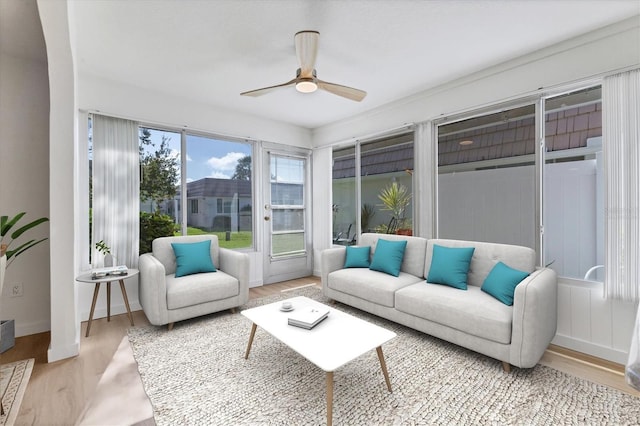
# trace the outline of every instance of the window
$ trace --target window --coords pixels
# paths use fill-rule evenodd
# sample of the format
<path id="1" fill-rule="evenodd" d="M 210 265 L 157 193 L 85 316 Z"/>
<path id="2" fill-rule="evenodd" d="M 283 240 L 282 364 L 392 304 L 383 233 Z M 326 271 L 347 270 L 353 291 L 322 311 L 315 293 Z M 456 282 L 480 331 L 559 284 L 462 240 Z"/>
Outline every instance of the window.
<path id="1" fill-rule="evenodd" d="M 602 155 L 602 115 L 601 90 L 598 86 L 559 95 L 541 97 L 539 117 L 544 117 L 544 123 L 536 123 L 536 105 L 528 104 L 441 124 L 438 129 L 438 237 L 445 238 L 495 242 L 527 246 L 540 251 L 542 262 L 555 270 L 562 277 L 603 281 L 604 274 L 604 221 Z M 536 129 L 540 129 L 545 148 L 536 153 Z M 536 213 L 538 199 L 542 201 L 542 217 Z M 535 185 L 538 173 L 542 175 L 542 185 Z"/>
<path id="2" fill-rule="evenodd" d="M 332 206 L 333 216 L 333 244 L 349 245 L 357 243 L 357 237 L 360 232 L 399 233 L 412 234 L 412 212 L 413 134 L 410 132 L 365 142 L 358 142 L 353 146 L 336 148 L 333 152 Z"/>
<path id="3" fill-rule="evenodd" d="M 197 214 L 198 212 L 198 200 L 196 199 L 190 199 L 189 202 L 190 209 L 189 210 L 191 214 Z"/>
<path id="4" fill-rule="evenodd" d="M 252 144 L 218 139 L 211 136 L 146 127 L 140 127 L 141 186 L 141 212 L 157 212 L 169 215 L 177 225 L 178 233 L 190 235 L 199 234 L 218 234 L 220 246 L 230 248 L 245 248 L 253 246 Z M 187 203 L 187 211 L 183 214 L 180 201 Z M 185 158 L 187 163 L 181 164 L 181 158 Z M 182 194 L 182 188 L 186 188 L 186 194 Z"/>
<path id="5" fill-rule="evenodd" d="M 535 248 L 537 235 L 535 223 L 535 105 L 525 105 L 440 126 L 438 130 L 438 237 L 444 238 L 512 244 Z"/>
<path id="6" fill-rule="evenodd" d="M 604 281 L 604 188 L 602 146 L 602 115 L 601 88 L 600 86 L 545 99 L 545 148 L 543 220 L 544 228 L 544 262 L 556 271 L 559 276 L 598 281 Z"/>

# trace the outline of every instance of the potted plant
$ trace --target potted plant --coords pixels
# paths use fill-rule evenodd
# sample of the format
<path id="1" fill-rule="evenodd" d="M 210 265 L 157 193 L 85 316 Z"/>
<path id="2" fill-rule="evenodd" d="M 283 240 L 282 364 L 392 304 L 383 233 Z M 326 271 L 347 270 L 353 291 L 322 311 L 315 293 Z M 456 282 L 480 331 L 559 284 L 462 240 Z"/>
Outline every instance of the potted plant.
<path id="1" fill-rule="evenodd" d="M 406 211 L 411 199 L 411 195 L 405 185 L 393 182 L 382 189 L 378 197 L 383 203 L 382 210 L 386 210 L 391 212 L 392 216 L 390 223 L 387 227 L 387 233 L 393 232 L 404 235 L 411 235 L 412 233 L 410 220 L 406 218 Z"/>
<path id="2" fill-rule="evenodd" d="M 104 266 L 107 267 L 114 266 L 115 262 L 115 257 L 111 254 L 111 250 L 109 246 L 103 241 L 105 240 L 101 240 L 95 243 L 95 247 L 97 251 L 101 253 L 104 257 Z"/>
<path id="3" fill-rule="evenodd" d="M 361 224 L 362 232 L 368 232 L 370 228 L 370 224 L 376 212 L 374 206 L 370 204 L 364 203 L 361 209 Z"/>
<path id="4" fill-rule="evenodd" d="M 0 264 L 0 295 L 3 285 L 5 271 L 18 256 L 33 247 L 46 240 L 48 238 L 43 238 L 39 240 L 32 239 L 20 244 L 15 248 L 11 249 L 12 244 L 26 232 L 50 219 L 43 217 L 23 225 L 17 225 L 27 212 L 21 212 L 11 218 L 8 216 L 0 216 L 0 257 L 4 257 Z"/>

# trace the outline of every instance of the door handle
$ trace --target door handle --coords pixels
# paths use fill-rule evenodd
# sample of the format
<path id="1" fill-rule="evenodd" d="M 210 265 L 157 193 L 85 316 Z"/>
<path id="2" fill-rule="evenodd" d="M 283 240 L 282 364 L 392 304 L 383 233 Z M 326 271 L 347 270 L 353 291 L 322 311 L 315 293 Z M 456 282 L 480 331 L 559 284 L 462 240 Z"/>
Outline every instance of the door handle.
<path id="1" fill-rule="evenodd" d="M 264 219 L 265 221 L 269 221 L 270 219 L 270 217 L 269 216 L 265 216 Z"/>

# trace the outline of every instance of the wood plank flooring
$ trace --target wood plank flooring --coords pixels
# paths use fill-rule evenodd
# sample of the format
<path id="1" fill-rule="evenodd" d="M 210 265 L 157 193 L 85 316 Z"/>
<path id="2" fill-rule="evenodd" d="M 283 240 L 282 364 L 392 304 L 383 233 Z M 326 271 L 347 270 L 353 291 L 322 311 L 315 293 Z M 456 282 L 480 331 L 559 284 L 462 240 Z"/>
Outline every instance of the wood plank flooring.
<path id="1" fill-rule="evenodd" d="M 93 321 L 91 333 L 88 338 L 84 337 L 86 322 L 82 323 L 80 353 L 77 357 L 47 364 L 47 352 L 50 341 L 50 332 L 16 338 L 15 347 L 0 355 L 0 364 L 28 358 L 35 358 L 36 362 L 29 384 L 27 388 L 16 424 L 51 425 L 65 425 L 74 424 L 92 395 L 101 376 L 130 325 L 127 314 L 112 316 L 110 323 L 104 318 Z M 559 370 L 639 396 L 640 392 L 635 391 L 624 382 L 624 367 L 620 365 L 561 348 L 552 345 L 543 356 L 541 363 Z M 319 285 L 319 277 L 308 277 L 250 289 L 250 299 L 258 298 L 306 285 Z M 141 310 L 133 313 L 136 326 L 149 325 L 148 321 Z"/>

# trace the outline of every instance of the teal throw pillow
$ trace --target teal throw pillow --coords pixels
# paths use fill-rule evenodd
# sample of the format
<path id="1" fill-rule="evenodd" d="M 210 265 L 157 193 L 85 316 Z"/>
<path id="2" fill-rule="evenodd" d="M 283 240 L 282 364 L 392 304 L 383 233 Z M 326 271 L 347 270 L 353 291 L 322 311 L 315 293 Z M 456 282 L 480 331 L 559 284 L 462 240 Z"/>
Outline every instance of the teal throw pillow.
<path id="1" fill-rule="evenodd" d="M 369 255 L 370 253 L 370 246 L 364 246 L 360 247 L 356 246 L 346 246 L 346 257 L 345 261 L 344 268 L 368 268 L 370 265 Z"/>
<path id="2" fill-rule="evenodd" d="M 180 277 L 192 274 L 204 272 L 216 272 L 216 269 L 211 258 L 211 251 L 210 253 L 211 243 L 210 239 L 202 242 L 192 243 L 171 243 L 175 254 L 177 267 L 176 268 L 175 277 Z"/>
<path id="3" fill-rule="evenodd" d="M 434 244 L 432 258 L 429 273 L 427 279 L 427 283 L 444 284 L 458 289 L 467 290 L 467 276 L 471 260 L 475 249 L 474 247 L 464 248 L 455 248 L 442 246 Z"/>
<path id="4" fill-rule="evenodd" d="M 512 306 L 516 286 L 529 275 L 529 273 L 511 268 L 502 262 L 498 262 L 493 268 L 484 281 L 482 285 L 481 290 L 487 293 L 508 306 Z"/>
<path id="5" fill-rule="evenodd" d="M 407 241 L 394 241 L 379 239 L 377 243 L 371 264 L 369 269 L 386 273 L 397 277 L 399 275 L 407 243 Z"/>

